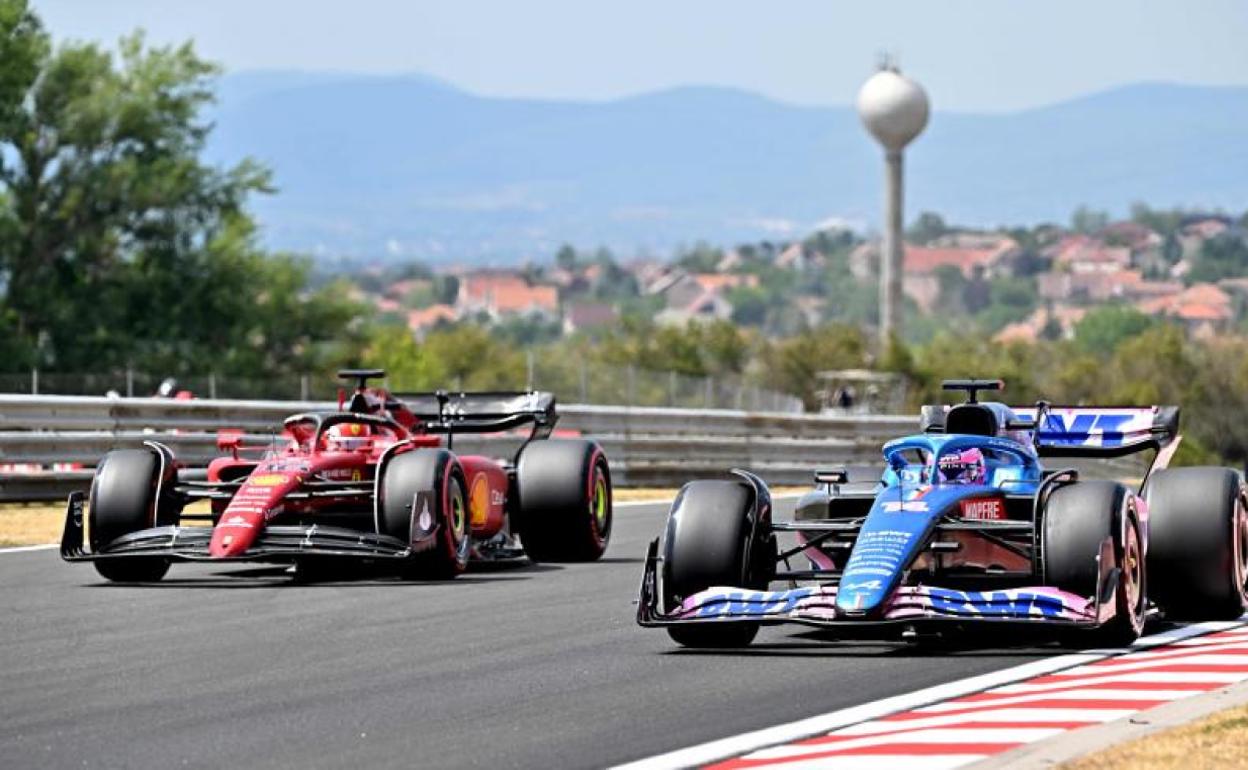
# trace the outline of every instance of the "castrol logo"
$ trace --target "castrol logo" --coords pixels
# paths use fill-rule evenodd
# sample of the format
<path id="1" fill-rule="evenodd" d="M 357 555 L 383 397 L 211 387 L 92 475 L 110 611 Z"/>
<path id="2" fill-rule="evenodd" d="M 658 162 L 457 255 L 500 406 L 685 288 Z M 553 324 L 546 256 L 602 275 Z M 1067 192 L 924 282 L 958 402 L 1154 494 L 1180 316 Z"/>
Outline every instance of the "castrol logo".
<path id="1" fill-rule="evenodd" d="M 990 498 L 986 499 L 980 499 L 964 500 L 960 502 L 962 518 L 972 520 L 1001 520 L 1005 519 L 1004 501 L 1000 498 Z"/>

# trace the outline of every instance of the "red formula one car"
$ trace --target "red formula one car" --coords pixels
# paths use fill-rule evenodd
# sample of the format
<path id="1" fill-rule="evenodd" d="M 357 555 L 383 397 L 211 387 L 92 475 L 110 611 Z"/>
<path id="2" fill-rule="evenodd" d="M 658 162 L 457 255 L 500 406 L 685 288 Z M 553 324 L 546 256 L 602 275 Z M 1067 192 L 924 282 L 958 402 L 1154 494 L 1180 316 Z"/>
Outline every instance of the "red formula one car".
<path id="1" fill-rule="evenodd" d="M 142 449 L 113 450 L 100 462 L 88 497 L 76 492 L 69 501 L 60 554 L 68 561 L 91 560 L 102 577 L 115 581 L 153 581 L 162 578 L 173 561 L 253 561 L 293 563 L 307 575 L 343 557 L 396 563 L 403 575 L 449 579 L 463 571 L 470 560 L 529 559 L 540 561 L 585 561 L 599 559 L 608 544 L 612 520 L 611 478 L 607 459 L 596 442 L 578 439 L 548 439 L 558 417 L 553 396 L 547 393 L 438 393 L 399 397 L 367 386 L 367 380 L 385 375 L 381 370 L 347 370 L 339 374 L 358 383 L 350 398 L 340 397 L 337 411 L 298 413 L 287 418 L 276 441 L 269 446 L 243 447 L 237 434 L 222 433 L 218 444 L 230 453 L 211 462 L 206 481 L 182 480 L 172 450 L 153 440 Z M 452 452 L 455 434 L 505 432 L 528 426 L 530 431 L 511 461 Z M 211 526 L 181 526 L 184 506 L 201 498 L 211 501 Z"/>

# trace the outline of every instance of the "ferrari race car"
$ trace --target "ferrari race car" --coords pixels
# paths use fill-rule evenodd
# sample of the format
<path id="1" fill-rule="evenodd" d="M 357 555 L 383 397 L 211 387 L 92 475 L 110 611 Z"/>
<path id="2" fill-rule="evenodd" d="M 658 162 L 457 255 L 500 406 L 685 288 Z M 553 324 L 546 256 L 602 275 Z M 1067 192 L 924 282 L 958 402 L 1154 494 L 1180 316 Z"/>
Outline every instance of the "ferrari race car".
<path id="1" fill-rule="evenodd" d="M 678 644 L 697 647 L 729 647 L 749 645 L 761 624 L 793 623 L 844 629 L 847 634 L 918 639 L 975 623 L 1042 624 L 1065 630 L 1054 635 L 1073 643 L 1120 645 L 1133 641 L 1154 611 L 1173 619 L 1228 619 L 1240 616 L 1248 605 L 1248 491 L 1238 472 L 1218 467 L 1165 468 L 1179 443 L 1177 407 L 1122 408 L 1037 406 L 1024 410 L 976 400 L 980 391 L 1001 389 L 1000 381 L 945 381 L 944 389 L 968 392 L 965 404 L 925 407 L 920 433 L 889 441 L 883 448 L 885 467 L 878 483 L 850 485 L 844 468 L 815 473 L 817 486 L 798 501 L 793 522 L 774 521 L 768 487 L 752 474 L 735 470 L 736 479 L 687 483 L 673 503 L 663 539 L 650 543 L 637 610 L 641 626 L 663 626 Z M 1136 490 L 1125 482 L 1088 478 L 1075 467 L 1046 468 L 1041 459 L 1066 458 L 1069 464 L 1092 465 L 1138 453 L 1146 455 Z M 778 532 L 796 540 L 792 547 L 778 545 Z M 789 560 L 803 557 L 809 569 L 793 569 Z M 769 590 L 773 581 L 788 581 L 787 588 Z"/>
<path id="2" fill-rule="evenodd" d="M 448 579 L 462 572 L 470 560 L 590 561 L 598 559 L 607 548 L 612 522 L 611 476 L 607 460 L 599 445 L 589 440 L 548 438 L 558 418 L 554 397 L 547 393 L 438 393 L 399 397 L 367 386 L 367 380 L 385 375 L 381 370 L 346 370 L 339 376 L 358 382 L 350 398 L 340 395 L 337 411 L 302 413 L 287 417 L 275 442 L 267 446 L 242 446 L 239 434 L 221 433 L 217 444 L 230 454 L 211 461 L 205 481 L 182 480 L 172 450 L 153 440 L 141 449 L 113 450 L 98 465 L 88 497 L 76 492 L 69 501 L 60 555 L 67 561 L 92 561 L 101 576 L 113 581 L 155 581 L 163 577 L 173 561 L 254 561 L 295 563 L 297 573 L 318 574 L 341 558 L 394 563 L 403 575 Z M 499 433 L 527 426 L 529 432 L 512 460 L 454 454 L 453 436 L 469 433 Z M 209 499 L 212 513 L 193 516 L 182 511 L 189 502 Z M 210 519 L 212 526 L 181 526 L 192 518 Z"/>

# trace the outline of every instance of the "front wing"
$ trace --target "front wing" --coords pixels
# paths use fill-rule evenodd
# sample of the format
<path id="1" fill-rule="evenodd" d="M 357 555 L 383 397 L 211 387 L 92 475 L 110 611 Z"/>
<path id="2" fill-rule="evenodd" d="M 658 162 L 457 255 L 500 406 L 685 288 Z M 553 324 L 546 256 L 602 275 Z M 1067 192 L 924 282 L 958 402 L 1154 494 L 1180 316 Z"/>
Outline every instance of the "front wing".
<path id="1" fill-rule="evenodd" d="M 665 610 L 661 607 L 658 577 L 658 539 L 650 544 L 640 590 L 637 620 L 641 626 L 667 626 L 680 624 L 725 622 L 794 623 L 818 627 L 918 625 L 947 622 L 1032 623 L 1094 628 L 1112 619 L 1117 609 L 1112 599 L 1117 580 L 1116 569 L 1099 579 L 1095 597 L 1083 597 L 1048 586 L 1012 588 L 989 591 L 964 591 L 925 585 L 899 586 L 879 613 L 857 615 L 836 606 L 837 586 L 825 584 L 774 591 L 763 591 L 732 587 L 712 587 L 684 599 L 679 606 Z"/>
<path id="2" fill-rule="evenodd" d="M 96 552 L 88 553 L 84 547 L 83 516 L 83 494 L 75 493 L 69 500 L 60 552 L 65 561 L 85 561 L 142 557 L 158 557 L 176 561 L 229 561 L 290 562 L 299 557 L 347 557 L 361 559 L 404 559 L 412 553 L 411 546 L 394 537 L 340 527 L 279 525 L 266 527 L 249 549 L 240 555 L 224 559 L 208 555 L 212 532 L 210 527 L 161 526 L 138 531 L 118 538 Z"/>

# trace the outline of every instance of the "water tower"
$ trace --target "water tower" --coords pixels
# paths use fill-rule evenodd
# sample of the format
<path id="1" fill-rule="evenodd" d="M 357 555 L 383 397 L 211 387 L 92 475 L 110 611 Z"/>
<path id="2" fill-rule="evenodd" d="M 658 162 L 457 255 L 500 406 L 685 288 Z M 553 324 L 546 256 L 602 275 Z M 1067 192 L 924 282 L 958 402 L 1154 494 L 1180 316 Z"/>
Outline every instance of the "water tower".
<path id="1" fill-rule="evenodd" d="M 857 110 L 866 128 L 885 149 L 886 167 L 884 237 L 880 263 L 880 352 L 885 351 L 891 336 L 901 336 L 901 308 L 903 257 L 903 149 L 925 128 L 929 114 L 929 103 L 924 90 L 914 81 L 904 76 L 892 62 L 886 60 L 875 74 L 862 86 L 857 98 Z"/>

